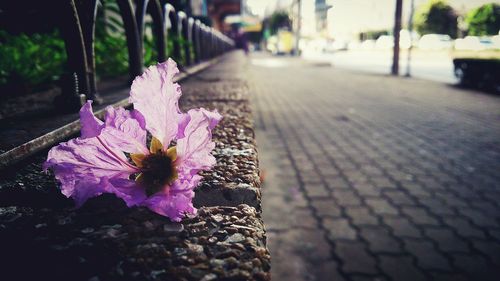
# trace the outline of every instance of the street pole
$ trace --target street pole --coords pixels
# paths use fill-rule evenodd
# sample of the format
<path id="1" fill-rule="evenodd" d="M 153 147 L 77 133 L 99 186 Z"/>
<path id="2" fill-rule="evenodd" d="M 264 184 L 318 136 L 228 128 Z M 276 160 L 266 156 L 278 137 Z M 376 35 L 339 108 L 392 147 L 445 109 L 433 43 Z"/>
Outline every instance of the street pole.
<path id="1" fill-rule="evenodd" d="M 295 52 L 296 56 L 300 56 L 299 44 L 301 32 L 301 0 L 297 0 L 298 11 L 297 18 L 297 24 L 296 37 Z"/>
<path id="2" fill-rule="evenodd" d="M 411 61 L 411 55 L 413 44 L 413 26 L 414 6 L 414 0 L 411 0 L 411 7 L 408 25 L 408 29 L 410 38 L 410 44 L 407 55 L 407 60 L 406 77 L 411 77 L 411 65 L 410 67 Z"/>
<path id="3" fill-rule="evenodd" d="M 396 0 L 395 18 L 394 31 L 393 30 L 394 36 L 394 37 L 393 60 L 391 74 L 397 76 L 399 73 L 399 56 L 400 48 L 399 43 L 401 26 L 402 8 L 402 0 Z"/>

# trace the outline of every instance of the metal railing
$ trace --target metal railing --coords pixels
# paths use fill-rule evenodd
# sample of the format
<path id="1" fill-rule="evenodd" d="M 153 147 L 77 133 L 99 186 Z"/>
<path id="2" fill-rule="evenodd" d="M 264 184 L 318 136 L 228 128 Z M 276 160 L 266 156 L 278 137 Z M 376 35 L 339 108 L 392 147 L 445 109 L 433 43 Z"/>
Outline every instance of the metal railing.
<path id="1" fill-rule="evenodd" d="M 143 71 L 143 57 L 145 22 L 147 13 L 152 17 L 152 34 L 154 39 L 158 62 L 166 61 L 169 56 L 179 60 L 184 53 L 183 61 L 177 61 L 182 68 L 211 59 L 231 49 L 234 45 L 233 41 L 221 33 L 188 16 L 183 11 L 176 11 L 174 7 L 165 0 L 116 0 L 123 25 L 127 44 L 130 81 Z M 38 9 L 50 9 L 44 6 L 57 4 L 57 18 L 53 20 L 61 32 L 66 47 L 67 57 L 67 73 L 62 79 L 63 84 L 62 94 L 56 98 L 56 108 L 63 108 L 67 111 L 76 111 L 88 99 L 100 103 L 99 90 L 97 85 L 94 48 L 96 19 L 98 9 L 100 5 L 98 0 L 56 0 L 49 5 L 37 5 Z M 173 41 L 172 53 L 167 53 L 167 38 Z M 19 13 L 25 12 L 21 6 Z M 183 45 L 178 39 L 182 37 Z"/>

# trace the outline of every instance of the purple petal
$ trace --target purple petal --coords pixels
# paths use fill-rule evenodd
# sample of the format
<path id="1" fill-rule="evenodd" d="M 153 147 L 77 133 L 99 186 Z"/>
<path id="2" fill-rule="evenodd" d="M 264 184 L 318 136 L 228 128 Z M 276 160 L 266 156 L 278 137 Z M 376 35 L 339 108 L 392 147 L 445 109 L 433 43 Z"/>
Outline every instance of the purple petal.
<path id="1" fill-rule="evenodd" d="M 215 163 L 215 158 L 211 155 L 211 151 L 215 148 L 215 144 L 212 139 L 211 129 L 221 120 L 222 116 L 216 112 L 211 112 L 202 108 L 200 109 L 193 109 L 188 112 L 190 119 L 184 130 L 184 138 L 178 139 L 177 142 L 178 169 L 181 173 L 193 175 L 202 170 L 209 170 Z"/>
<path id="2" fill-rule="evenodd" d="M 128 179 L 122 178 L 113 178 L 109 180 L 110 183 L 109 192 L 114 193 L 118 197 L 125 201 L 128 207 L 139 205 L 147 199 L 147 197 L 143 187 L 139 186 L 136 182 Z"/>
<path id="3" fill-rule="evenodd" d="M 148 198 L 142 205 L 147 207 L 151 210 L 161 215 L 169 217 L 172 221 L 179 221 L 186 215 L 195 215 L 197 211 L 192 204 L 192 200 L 195 194 L 193 190 L 199 183 L 202 177 L 198 175 L 196 175 L 189 179 L 179 179 L 177 180 L 163 192 L 159 192 Z"/>
<path id="4" fill-rule="evenodd" d="M 168 59 L 167 62 L 151 66 L 140 76 L 134 80 L 131 89 L 130 98 L 130 102 L 134 104 L 134 108 L 140 112 L 144 117 L 146 121 L 146 129 L 154 136 L 161 141 L 165 149 L 169 146 L 170 142 L 174 139 L 178 131 L 178 125 L 182 117 L 182 114 L 178 106 L 178 101 L 181 95 L 181 90 L 179 85 L 173 82 L 173 78 L 179 71 L 175 63 L 172 59 Z"/>
<path id="5" fill-rule="evenodd" d="M 178 132 L 176 138 L 177 139 L 184 138 L 184 132 L 187 125 L 189 124 L 190 120 L 190 115 L 186 113 L 182 113 L 181 117 L 178 124 Z"/>
<path id="6" fill-rule="evenodd" d="M 100 134 L 101 129 L 103 128 L 103 122 L 95 117 L 93 113 L 92 106 L 92 101 L 88 100 L 81 108 L 79 113 L 80 117 L 81 129 L 81 138 L 89 138 L 94 137 Z"/>
<path id="7" fill-rule="evenodd" d="M 108 146 L 120 151 L 131 153 L 138 153 L 147 154 L 148 150 L 146 146 L 146 139 L 147 133 L 145 129 L 144 119 L 140 113 L 135 111 L 129 111 L 122 108 L 114 108 L 110 106 L 106 108 L 105 125 L 101 132 L 101 138 L 105 143 Z"/>
<path id="8" fill-rule="evenodd" d="M 88 199 L 106 192 L 112 192 L 108 179 L 115 178 L 128 179 L 130 175 L 137 172 L 138 169 L 128 164 L 127 159 L 124 154 L 120 151 L 104 146 L 99 137 L 93 137 L 84 139 L 80 138 L 74 139 L 60 144 L 54 147 L 49 151 L 47 160 L 44 164 L 44 169 L 52 169 L 56 178 L 61 184 L 61 190 L 64 195 L 74 199 L 78 208 Z"/>

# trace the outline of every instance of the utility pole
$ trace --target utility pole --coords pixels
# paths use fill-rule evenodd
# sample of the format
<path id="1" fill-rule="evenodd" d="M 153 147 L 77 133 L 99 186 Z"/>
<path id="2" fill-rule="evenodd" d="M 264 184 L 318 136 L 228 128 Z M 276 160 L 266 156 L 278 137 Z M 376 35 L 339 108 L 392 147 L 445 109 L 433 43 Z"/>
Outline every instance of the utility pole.
<path id="1" fill-rule="evenodd" d="M 411 53 L 413 45 L 413 26 L 414 6 L 414 0 L 411 0 L 411 7 L 409 19 L 408 24 L 408 28 L 410 40 L 410 44 L 407 55 L 407 62 L 406 77 L 410 77 L 411 75 L 411 65 L 410 67 L 411 61 Z"/>
<path id="2" fill-rule="evenodd" d="M 396 0 L 395 18 L 394 31 L 393 30 L 394 36 L 393 58 L 391 73 L 391 74 L 397 76 L 399 73 L 399 54 L 400 50 L 399 46 L 400 36 L 401 25 L 402 9 L 402 0 Z"/>
<path id="3" fill-rule="evenodd" d="M 297 17 L 297 28 L 295 36 L 296 37 L 295 48 L 295 54 L 296 56 L 300 56 L 299 44 L 300 40 L 301 32 L 301 0 L 297 0 L 297 6 L 298 10 Z"/>

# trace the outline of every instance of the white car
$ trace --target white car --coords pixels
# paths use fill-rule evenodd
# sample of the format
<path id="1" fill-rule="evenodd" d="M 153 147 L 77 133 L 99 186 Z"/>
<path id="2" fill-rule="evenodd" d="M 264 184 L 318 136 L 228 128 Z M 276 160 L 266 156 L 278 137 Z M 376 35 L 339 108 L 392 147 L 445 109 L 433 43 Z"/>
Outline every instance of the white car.
<path id="1" fill-rule="evenodd" d="M 419 49 L 424 50 L 447 50 L 453 48 L 453 41 L 449 35 L 443 34 L 426 34 L 421 37 L 418 44 Z"/>
<path id="2" fill-rule="evenodd" d="M 394 37 L 391 35 L 381 35 L 376 41 L 375 45 L 376 49 L 380 49 L 384 50 L 391 49 L 394 47 Z"/>

